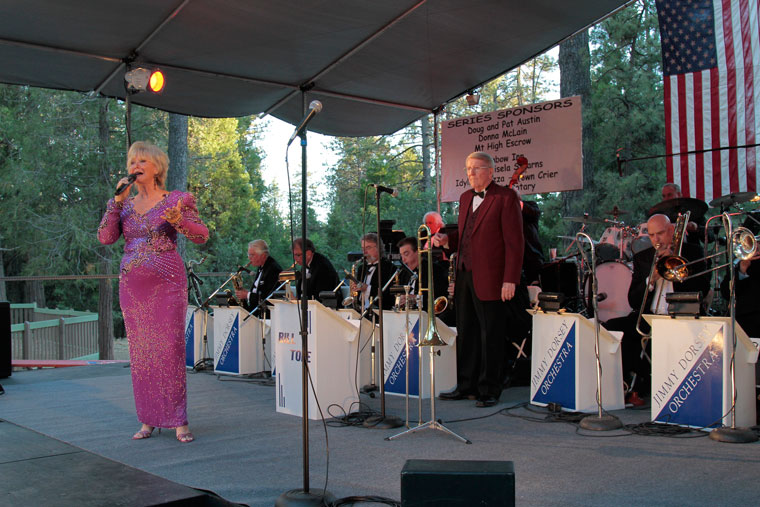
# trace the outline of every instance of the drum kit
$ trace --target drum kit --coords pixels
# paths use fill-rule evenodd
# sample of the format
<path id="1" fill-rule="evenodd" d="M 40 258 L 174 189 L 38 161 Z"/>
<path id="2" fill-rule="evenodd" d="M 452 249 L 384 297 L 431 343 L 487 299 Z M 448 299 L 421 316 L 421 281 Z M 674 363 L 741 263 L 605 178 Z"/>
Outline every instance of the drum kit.
<path id="1" fill-rule="evenodd" d="M 613 318 L 626 316 L 633 310 L 628 302 L 628 292 L 633 272 L 633 256 L 653 246 L 647 232 L 647 221 L 636 225 L 626 224 L 620 217 L 631 213 L 615 206 L 604 214 L 612 218 L 601 218 L 588 215 L 563 217 L 567 221 L 581 223 L 581 233 L 591 224 L 603 224 L 605 228 L 595 245 L 599 319 L 603 322 Z M 580 300 L 583 309 L 590 309 L 591 289 L 591 266 L 586 266 L 581 256 L 572 253 L 577 244 L 576 236 L 557 236 L 572 241 L 565 251 L 567 257 L 560 258 L 545 267 L 544 272 L 549 274 L 550 287 L 543 290 L 563 292 L 567 298 Z M 657 214 L 666 214 L 674 223 L 679 215 L 689 211 L 692 217 L 703 217 L 708 210 L 708 204 L 701 200 L 690 198 L 679 198 L 663 201 L 648 209 L 647 217 Z M 743 203 L 760 201 L 760 197 L 755 192 L 738 192 L 719 197 L 709 203 L 710 208 L 719 208 L 722 212 Z M 568 272 L 572 272 L 574 276 L 568 276 Z"/>
<path id="2" fill-rule="evenodd" d="M 615 206 L 605 213 L 613 218 L 602 218 L 592 217 L 587 214 L 576 217 L 563 217 L 567 221 L 582 223 L 581 232 L 590 224 L 602 224 L 606 226 L 599 240 L 595 243 L 596 265 L 596 272 L 598 284 L 598 309 L 600 320 L 604 322 L 610 319 L 627 315 L 633 310 L 628 303 L 627 293 L 632 277 L 632 262 L 633 255 L 651 246 L 646 230 L 646 223 L 641 226 L 631 226 L 622 221 L 620 217 L 630 213 Z M 591 285 L 591 270 L 582 260 L 577 268 L 582 300 L 585 307 L 590 309 Z M 565 252 L 570 252 L 575 243 L 571 243 Z"/>

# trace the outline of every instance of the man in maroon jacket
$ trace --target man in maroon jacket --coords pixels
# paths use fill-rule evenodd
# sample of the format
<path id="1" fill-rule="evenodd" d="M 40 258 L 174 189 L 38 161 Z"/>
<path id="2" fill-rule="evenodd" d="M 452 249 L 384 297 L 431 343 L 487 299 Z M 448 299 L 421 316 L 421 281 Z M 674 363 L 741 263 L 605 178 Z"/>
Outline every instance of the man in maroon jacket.
<path id="1" fill-rule="evenodd" d="M 474 152 L 466 158 L 466 172 L 472 188 L 461 195 L 457 231 L 448 235 L 439 233 L 434 236 L 433 243 L 457 252 L 457 269 L 454 299 L 457 323 L 457 387 L 453 392 L 440 394 L 441 399 L 477 398 L 477 407 L 489 407 L 495 405 L 501 392 L 507 333 L 506 305 L 514 296 L 520 280 L 524 245 L 522 218 L 518 195 L 512 190 L 501 186 L 493 182 L 494 160 L 488 153 Z"/>

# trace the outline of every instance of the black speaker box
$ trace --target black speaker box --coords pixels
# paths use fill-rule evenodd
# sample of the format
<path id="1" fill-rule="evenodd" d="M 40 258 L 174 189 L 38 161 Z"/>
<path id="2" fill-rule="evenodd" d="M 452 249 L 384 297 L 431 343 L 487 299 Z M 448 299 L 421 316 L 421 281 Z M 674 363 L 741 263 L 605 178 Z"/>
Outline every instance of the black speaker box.
<path id="1" fill-rule="evenodd" d="M 10 303 L 0 301 L 0 378 L 6 378 L 10 376 L 12 372 L 11 359 L 12 348 L 11 347 L 11 330 Z"/>
<path id="2" fill-rule="evenodd" d="M 515 505 L 515 487 L 514 464 L 510 461 L 493 461 L 417 460 L 411 459 L 406 462 L 401 473 L 401 499 L 403 507 L 469 507 L 474 505 L 483 506 L 498 506 L 511 507 Z"/>

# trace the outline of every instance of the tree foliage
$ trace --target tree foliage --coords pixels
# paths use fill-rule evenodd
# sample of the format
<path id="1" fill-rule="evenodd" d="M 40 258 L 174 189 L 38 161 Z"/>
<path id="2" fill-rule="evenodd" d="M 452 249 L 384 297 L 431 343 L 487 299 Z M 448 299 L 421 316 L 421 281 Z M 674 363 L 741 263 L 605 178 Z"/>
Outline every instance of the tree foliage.
<path id="1" fill-rule="evenodd" d="M 116 274 L 123 242 L 101 249 L 94 234 L 114 184 L 124 172 L 126 144 L 124 102 L 76 93 L 0 85 L 0 251 L 4 275 L 94 274 L 103 271 L 103 263 Z M 574 209 L 599 215 L 616 205 L 632 213 L 623 217 L 633 224 L 643 220 L 643 211 L 658 200 L 657 189 L 665 181 L 662 160 L 631 162 L 618 171 L 615 154 L 625 158 L 663 153 L 663 119 L 659 37 L 653 1 L 640 0 L 589 30 L 591 90 L 590 107 L 584 112 L 591 131 L 585 140 L 593 165 L 586 191 L 572 198 Z M 202 271 L 227 272 L 244 262 L 247 242 L 259 238 L 267 240 L 273 256 L 285 266 L 290 264 L 290 237 L 300 235 L 300 175 L 295 175 L 290 190 L 266 184 L 261 174 L 261 132 L 267 125 L 247 119 L 188 119 L 187 188 L 196 195 L 201 215 L 212 232 L 206 245 L 187 244 L 186 259 L 207 257 Z M 437 209 L 434 167 L 430 168 L 433 136 L 423 137 L 422 122 L 417 122 L 393 135 L 334 139 L 331 148 L 338 158 L 321 181 L 308 180 L 308 235 L 339 269 L 349 266 L 345 253 L 359 250 L 361 233 L 376 230 L 375 192 L 367 185 L 375 183 L 400 189 L 399 197 L 381 196 L 381 219 L 395 221 L 393 228 L 414 236 L 425 212 Z M 543 55 L 479 87 L 480 105 L 470 107 L 463 98 L 446 105 L 438 121 L 551 99 L 558 86 L 552 80 L 558 64 L 550 55 Z M 36 284 L 7 284 L 8 298 L 14 302 L 43 289 L 49 306 L 97 309 L 97 285 L 89 281 Z M 568 223 L 561 218 L 567 211 L 560 195 L 530 196 L 542 207 L 541 236 L 545 248 L 560 246 L 556 236 L 569 233 Z M 132 110 L 132 136 L 168 148 L 168 114 L 136 106 Z M 446 222 L 456 222 L 457 206 L 445 202 L 440 208 Z M 290 195 L 293 204 L 292 227 L 284 203 Z"/>

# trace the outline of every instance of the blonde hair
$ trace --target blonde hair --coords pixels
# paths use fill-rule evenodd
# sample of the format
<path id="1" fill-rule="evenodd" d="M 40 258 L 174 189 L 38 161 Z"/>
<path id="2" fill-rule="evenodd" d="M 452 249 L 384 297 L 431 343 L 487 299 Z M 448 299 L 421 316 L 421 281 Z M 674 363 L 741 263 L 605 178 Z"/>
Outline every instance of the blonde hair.
<path id="1" fill-rule="evenodd" d="M 160 189 L 165 189 L 165 183 L 168 171 L 169 163 L 169 159 L 165 152 L 155 145 L 144 141 L 137 141 L 131 145 L 128 151 L 127 158 L 127 171 L 133 159 L 139 156 L 144 156 L 152 162 L 157 167 L 157 172 L 155 176 L 156 184 Z"/>

